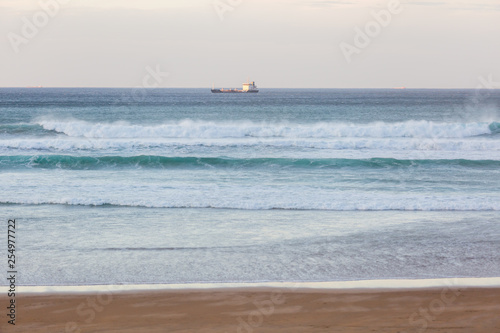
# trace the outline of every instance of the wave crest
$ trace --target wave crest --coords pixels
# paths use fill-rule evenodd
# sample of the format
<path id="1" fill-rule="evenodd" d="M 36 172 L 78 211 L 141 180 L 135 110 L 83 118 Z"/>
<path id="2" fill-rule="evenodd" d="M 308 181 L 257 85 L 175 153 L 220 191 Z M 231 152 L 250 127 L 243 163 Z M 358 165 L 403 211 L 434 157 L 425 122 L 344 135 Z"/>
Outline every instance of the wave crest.
<path id="1" fill-rule="evenodd" d="M 460 138 L 491 134 L 497 131 L 500 127 L 499 123 L 478 122 L 474 123 L 440 123 L 428 121 L 411 121 L 396 123 L 390 123 L 378 122 L 365 124 L 339 123 L 326 122 L 309 124 L 266 123 L 240 122 L 236 123 L 186 120 L 158 125 L 132 125 L 124 122 L 110 123 L 93 123 L 77 120 L 70 121 L 48 120 L 41 120 L 36 123 L 46 130 L 59 132 L 71 137 L 100 138 L 243 138 L 247 137 L 264 138 L 276 137 L 281 138 L 341 138 L 345 137 L 372 138 Z"/>

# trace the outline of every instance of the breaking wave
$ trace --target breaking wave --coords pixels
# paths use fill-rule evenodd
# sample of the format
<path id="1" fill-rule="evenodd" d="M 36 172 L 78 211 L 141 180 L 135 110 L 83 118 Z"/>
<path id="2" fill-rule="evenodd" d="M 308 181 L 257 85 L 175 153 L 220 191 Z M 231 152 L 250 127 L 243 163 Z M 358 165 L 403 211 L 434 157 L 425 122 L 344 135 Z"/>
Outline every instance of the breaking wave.
<path id="1" fill-rule="evenodd" d="M 40 126 L 47 131 L 54 131 L 72 137 L 97 138 L 245 138 L 249 137 L 260 138 L 343 138 L 348 137 L 359 138 L 463 138 L 498 133 L 500 129 L 500 123 L 496 122 L 456 123 L 441 123 L 429 121 L 409 121 L 397 123 L 391 123 L 377 122 L 365 124 L 341 123 L 325 123 L 302 124 L 238 122 L 216 122 L 187 120 L 157 125 L 132 125 L 124 122 L 108 123 L 93 123 L 77 120 L 68 121 L 52 120 L 39 120 L 36 124 Z"/>

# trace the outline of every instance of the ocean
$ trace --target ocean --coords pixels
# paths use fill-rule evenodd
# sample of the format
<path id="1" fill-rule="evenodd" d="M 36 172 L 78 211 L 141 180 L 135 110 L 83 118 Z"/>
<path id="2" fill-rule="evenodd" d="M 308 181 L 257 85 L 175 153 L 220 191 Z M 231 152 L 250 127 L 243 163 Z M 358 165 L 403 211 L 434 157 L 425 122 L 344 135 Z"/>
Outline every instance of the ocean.
<path id="1" fill-rule="evenodd" d="M 292 89 L 263 89 L 257 94 L 211 94 L 209 89 L 45 89 L 0 88 L 0 207 L 6 236 L 8 219 L 16 219 L 16 266 L 19 286 L 46 286 L 112 284 L 150 284 L 288 281 L 303 282 L 500 276 L 500 90 Z M 1 237 L 0 245 L 6 250 L 8 237 Z"/>

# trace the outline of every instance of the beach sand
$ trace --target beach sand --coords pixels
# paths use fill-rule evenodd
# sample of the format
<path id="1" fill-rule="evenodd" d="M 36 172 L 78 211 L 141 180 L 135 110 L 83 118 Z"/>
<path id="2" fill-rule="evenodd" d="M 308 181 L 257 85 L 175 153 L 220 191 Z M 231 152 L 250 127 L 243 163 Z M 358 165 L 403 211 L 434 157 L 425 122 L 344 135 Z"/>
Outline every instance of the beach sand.
<path id="1" fill-rule="evenodd" d="M 458 288 L 453 289 L 445 288 L 399 290 L 352 290 L 280 289 L 262 288 L 199 290 L 152 291 L 75 294 L 32 294 L 16 295 L 16 326 L 9 325 L 5 313 L 0 324 L 0 332 L 132 332 L 136 333 L 179 332 L 370 332 L 438 332 L 459 333 L 482 332 L 487 333 L 500 332 L 500 288 Z M 0 296 L 0 303 L 4 313 L 9 300 L 5 294 Z"/>

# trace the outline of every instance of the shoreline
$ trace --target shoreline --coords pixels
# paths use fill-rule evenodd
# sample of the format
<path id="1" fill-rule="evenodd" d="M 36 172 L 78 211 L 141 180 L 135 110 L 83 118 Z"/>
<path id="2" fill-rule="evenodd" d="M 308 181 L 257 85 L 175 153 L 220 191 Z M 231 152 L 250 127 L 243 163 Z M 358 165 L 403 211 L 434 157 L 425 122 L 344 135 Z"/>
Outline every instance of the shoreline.
<path id="1" fill-rule="evenodd" d="M 405 290 L 420 289 L 441 288 L 445 287 L 452 288 L 500 288 L 500 277 L 474 278 L 456 278 L 417 279 L 391 279 L 369 280 L 333 281 L 315 282 L 260 282 L 238 283 L 186 283 L 164 284 L 123 284 L 101 285 L 31 286 L 18 286 L 18 292 L 23 294 L 70 293 L 119 292 L 175 291 L 204 290 L 215 290 L 252 289 L 273 288 L 285 290 L 311 290 L 315 289 L 328 290 Z"/>

